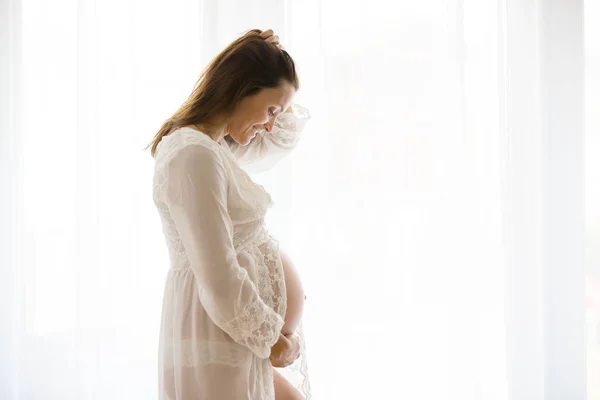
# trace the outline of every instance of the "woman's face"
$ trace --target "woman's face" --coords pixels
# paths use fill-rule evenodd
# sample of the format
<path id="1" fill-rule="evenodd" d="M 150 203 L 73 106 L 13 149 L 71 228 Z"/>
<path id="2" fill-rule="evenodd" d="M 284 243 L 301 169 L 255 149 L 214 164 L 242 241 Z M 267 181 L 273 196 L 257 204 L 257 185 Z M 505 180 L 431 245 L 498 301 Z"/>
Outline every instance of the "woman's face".
<path id="1" fill-rule="evenodd" d="M 260 131 L 264 129 L 269 133 L 273 126 L 274 120 L 290 106 L 295 94 L 295 89 L 290 83 L 285 81 L 277 87 L 264 89 L 256 94 L 243 99 L 233 114 L 227 126 L 227 131 L 230 137 L 236 142 L 241 145 L 247 145 L 256 135 Z"/>

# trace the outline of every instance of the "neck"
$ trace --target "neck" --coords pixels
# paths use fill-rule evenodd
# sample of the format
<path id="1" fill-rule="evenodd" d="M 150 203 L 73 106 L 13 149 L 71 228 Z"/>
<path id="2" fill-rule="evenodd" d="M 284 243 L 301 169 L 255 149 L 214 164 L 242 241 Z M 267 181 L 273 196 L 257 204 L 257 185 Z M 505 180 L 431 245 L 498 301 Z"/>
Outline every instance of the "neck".
<path id="1" fill-rule="evenodd" d="M 207 135 L 216 142 L 220 142 L 226 135 L 227 137 L 226 125 L 199 124 L 195 124 L 194 127 L 201 132 Z"/>

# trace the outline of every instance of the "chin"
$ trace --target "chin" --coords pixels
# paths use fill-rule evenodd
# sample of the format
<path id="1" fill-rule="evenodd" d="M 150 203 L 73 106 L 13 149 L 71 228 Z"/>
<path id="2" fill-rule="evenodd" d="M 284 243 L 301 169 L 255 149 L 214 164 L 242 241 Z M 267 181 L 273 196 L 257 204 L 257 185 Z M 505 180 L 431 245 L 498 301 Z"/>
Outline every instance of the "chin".
<path id="1" fill-rule="evenodd" d="M 254 134 L 247 134 L 245 135 L 244 135 L 236 137 L 232 137 L 232 139 L 240 145 L 243 146 L 245 146 L 249 144 L 255 136 Z"/>
<path id="2" fill-rule="evenodd" d="M 246 141 L 245 145 L 251 144 L 249 143 L 257 136 L 254 134 L 252 134 L 246 137 Z"/>
<path id="3" fill-rule="evenodd" d="M 235 141 L 241 146 L 245 146 L 249 145 L 252 139 L 252 137 L 251 136 L 247 136 L 243 138 Z"/>

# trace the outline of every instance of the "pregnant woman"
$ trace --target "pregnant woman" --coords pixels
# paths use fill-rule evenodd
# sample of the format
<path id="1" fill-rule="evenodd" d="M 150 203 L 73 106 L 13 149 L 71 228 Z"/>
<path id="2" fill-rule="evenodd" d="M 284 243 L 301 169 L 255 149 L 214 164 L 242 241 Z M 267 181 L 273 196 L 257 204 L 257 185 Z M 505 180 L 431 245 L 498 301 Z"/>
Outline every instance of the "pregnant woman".
<path id="1" fill-rule="evenodd" d="M 281 46 L 272 31 L 253 30 L 231 43 L 208 65 L 187 101 L 164 123 L 150 145 L 155 160 L 154 201 L 159 211 L 171 261 L 164 294 L 160 341 L 159 387 L 161 400 L 298 400 L 310 397 L 304 358 L 304 349 L 300 324 L 304 301 L 303 289 L 294 267 L 265 228 L 265 215 L 272 202 L 264 188 L 252 181 L 246 171 L 260 171 L 270 167 L 294 148 L 308 115 L 306 110 L 291 103 L 299 85 L 293 60 Z M 300 383 L 295 387 L 274 368 L 282 368 L 285 375 L 299 374 Z"/>

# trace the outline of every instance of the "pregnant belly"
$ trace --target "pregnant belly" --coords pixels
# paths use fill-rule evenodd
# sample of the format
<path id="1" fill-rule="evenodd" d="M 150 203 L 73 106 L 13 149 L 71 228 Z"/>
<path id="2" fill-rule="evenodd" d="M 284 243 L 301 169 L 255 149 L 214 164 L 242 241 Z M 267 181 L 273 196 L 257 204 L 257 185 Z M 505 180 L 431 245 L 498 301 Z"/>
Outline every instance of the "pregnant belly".
<path id="1" fill-rule="evenodd" d="M 282 329 L 282 333 L 286 335 L 294 333 L 300 324 L 303 312 L 305 297 L 300 277 L 291 260 L 283 251 L 280 251 L 280 255 L 282 263 L 285 280 L 287 299 L 287 308 L 284 321 L 285 323 Z"/>

